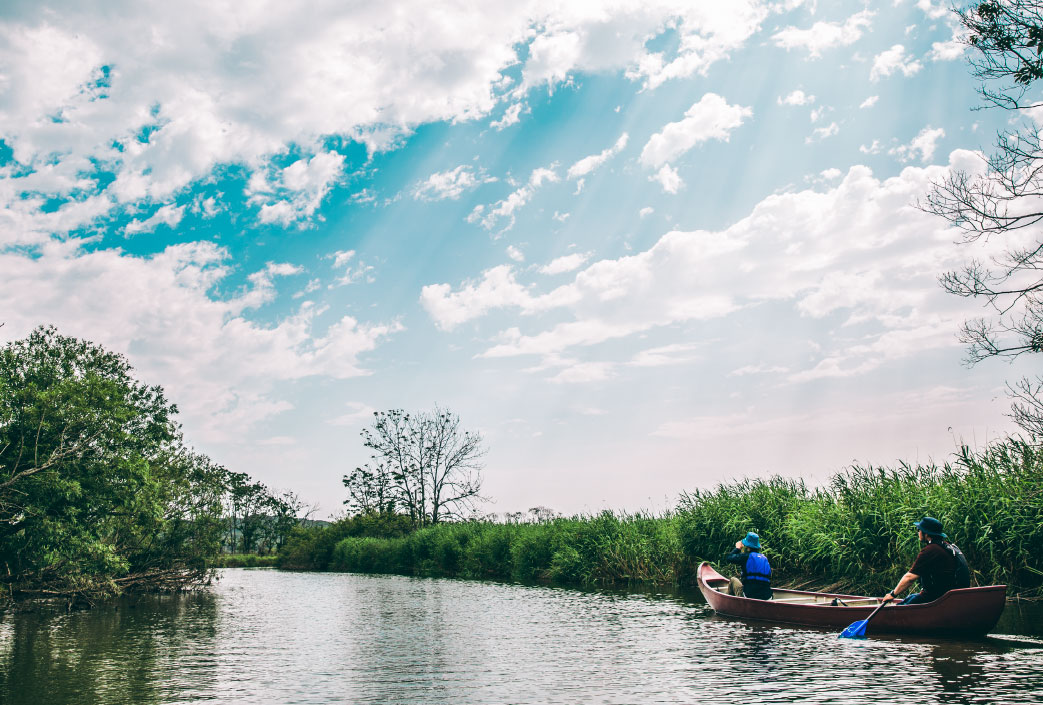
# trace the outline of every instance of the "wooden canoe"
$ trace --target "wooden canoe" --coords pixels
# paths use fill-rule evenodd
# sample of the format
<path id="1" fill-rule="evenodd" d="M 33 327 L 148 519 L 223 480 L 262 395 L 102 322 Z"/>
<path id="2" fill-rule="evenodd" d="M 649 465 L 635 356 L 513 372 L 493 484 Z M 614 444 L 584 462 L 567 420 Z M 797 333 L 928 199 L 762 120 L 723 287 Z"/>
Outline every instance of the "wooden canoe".
<path id="1" fill-rule="evenodd" d="M 773 600 L 760 600 L 729 595 L 720 591 L 728 586 L 728 580 L 705 561 L 698 569 L 699 586 L 706 601 L 719 614 L 739 618 L 835 629 L 839 631 L 856 621 L 866 619 L 880 603 L 880 597 L 873 597 L 779 589 L 775 588 Z M 886 607 L 870 622 L 868 631 L 875 633 L 936 635 L 984 635 L 995 626 L 1005 606 L 1006 585 L 953 589 L 937 600 L 927 604 Z"/>

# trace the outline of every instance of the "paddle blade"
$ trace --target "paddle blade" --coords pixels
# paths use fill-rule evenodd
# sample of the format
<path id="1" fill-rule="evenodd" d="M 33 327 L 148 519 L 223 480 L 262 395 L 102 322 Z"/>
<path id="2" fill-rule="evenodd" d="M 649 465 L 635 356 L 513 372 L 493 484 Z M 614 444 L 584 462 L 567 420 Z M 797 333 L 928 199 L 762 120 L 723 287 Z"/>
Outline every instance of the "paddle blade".
<path id="1" fill-rule="evenodd" d="M 839 636 L 841 638 L 865 638 L 866 627 L 868 619 L 855 622 L 850 625 L 841 632 Z"/>

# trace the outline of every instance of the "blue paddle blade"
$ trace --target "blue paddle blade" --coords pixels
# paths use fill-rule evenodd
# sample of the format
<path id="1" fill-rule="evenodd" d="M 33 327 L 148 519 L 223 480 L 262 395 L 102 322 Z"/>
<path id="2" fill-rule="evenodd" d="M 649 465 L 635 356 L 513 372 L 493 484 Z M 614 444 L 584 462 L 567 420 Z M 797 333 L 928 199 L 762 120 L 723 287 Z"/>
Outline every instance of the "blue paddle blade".
<path id="1" fill-rule="evenodd" d="M 853 623 L 842 631 L 839 636 L 841 638 L 865 638 L 866 627 L 868 620 L 861 620 Z"/>

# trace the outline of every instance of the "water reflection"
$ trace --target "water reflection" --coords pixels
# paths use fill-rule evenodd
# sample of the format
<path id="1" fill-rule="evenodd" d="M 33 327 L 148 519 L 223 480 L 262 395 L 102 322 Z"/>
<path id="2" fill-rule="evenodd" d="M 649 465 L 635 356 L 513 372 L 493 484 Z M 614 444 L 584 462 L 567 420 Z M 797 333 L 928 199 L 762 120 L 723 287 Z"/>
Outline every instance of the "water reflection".
<path id="1" fill-rule="evenodd" d="M 212 679 L 217 601 L 213 594 L 199 593 L 179 596 L 131 598 L 86 612 L 66 612 L 55 605 L 39 605 L 4 616 L 0 633 L 0 702 L 15 705 L 63 703 L 157 703 L 165 700 L 165 693 L 185 682 L 204 684 Z"/>
<path id="2" fill-rule="evenodd" d="M 1043 700 L 1043 651 L 993 643 L 876 638 L 863 641 L 839 640 L 832 631 L 792 628 L 719 618 L 693 596 L 579 591 L 492 583 L 331 574 L 296 574 L 251 570 L 229 570 L 210 593 L 127 601 L 87 612 L 41 611 L 0 616 L 0 703 L 184 703 L 211 700 L 227 703 L 464 703 L 685 702 L 720 698 L 732 703 L 888 703 L 911 698 L 916 703 L 1024 702 Z"/>

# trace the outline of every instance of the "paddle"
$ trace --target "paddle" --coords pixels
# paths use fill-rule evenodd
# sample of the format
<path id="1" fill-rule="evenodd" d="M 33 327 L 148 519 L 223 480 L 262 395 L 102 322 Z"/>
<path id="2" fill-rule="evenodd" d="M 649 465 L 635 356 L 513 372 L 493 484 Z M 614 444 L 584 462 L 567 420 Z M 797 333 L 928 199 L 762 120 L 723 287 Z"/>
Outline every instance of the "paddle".
<path id="1" fill-rule="evenodd" d="M 865 638 L 865 634 L 867 625 L 880 610 L 889 603 L 887 602 L 882 602 L 866 619 L 857 621 L 851 624 L 840 633 L 839 638 Z"/>

